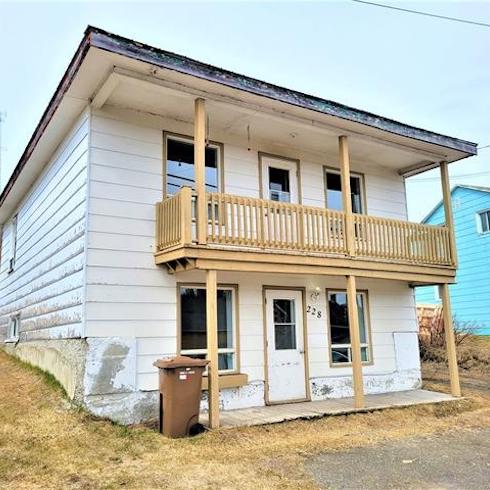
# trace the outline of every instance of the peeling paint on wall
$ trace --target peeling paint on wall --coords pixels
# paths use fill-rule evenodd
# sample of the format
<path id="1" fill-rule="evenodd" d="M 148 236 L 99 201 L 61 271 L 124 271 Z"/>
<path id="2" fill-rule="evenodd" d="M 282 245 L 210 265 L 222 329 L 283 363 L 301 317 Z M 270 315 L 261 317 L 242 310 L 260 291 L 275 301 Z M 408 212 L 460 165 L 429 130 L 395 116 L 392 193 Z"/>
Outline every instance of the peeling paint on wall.
<path id="1" fill-rule="evenodd" d="M 393 392 L 417 389 L 421 387 L 421 373 L 419 369 L 410 369 L 387 374 L 373 375 L 364 375 L 364 386 L 365 394 L 373 394 Z M 350 397 L 354 396 L 351 376 L 345 376 L 341 377 L 334 377 L 316 378 L 310 379 L 311 396 L 312 400 L 324 400 L 330 398 L 335 398 Z"/>
<path id="2" fill-rule="evenodd" d="M 146 392 L 137 391 L 129 393 L 118 393 L 99 395 L 90 395 L 85 397 L 85 405 L 89 411 L 95 415 L 102 417 L 107 417 L 122 424 L 135 424 L 145 422 L 149 422 L 158 420 L 158 391 Z"/>
<path id="3" fill-rule="evenodd" d="M 264 399 L 264 382 L 256 381 L 242 387 L 223 389 L 220 392 L 220 410 L 230 410 L 262 406 L 265 404 Z M 201 411 L 208 411 L 208 392 L 203 390 L 201 398 Z"/>
<path id="4" fill-rule="evenodd" d="M 87 339 L 88 347 L 85 378 L 85 391 L 86 395 L 96 395 L 122 393 L 128 393 L 136 391 L 136 342 L 135 338 L 115 337 L 107 338 L 91 338 Z"/>

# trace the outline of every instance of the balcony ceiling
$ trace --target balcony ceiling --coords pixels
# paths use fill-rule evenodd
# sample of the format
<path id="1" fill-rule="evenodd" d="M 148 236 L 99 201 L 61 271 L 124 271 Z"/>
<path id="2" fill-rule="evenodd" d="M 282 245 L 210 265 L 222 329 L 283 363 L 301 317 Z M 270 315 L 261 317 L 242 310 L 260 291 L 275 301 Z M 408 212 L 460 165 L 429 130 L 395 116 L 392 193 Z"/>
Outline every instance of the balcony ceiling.
<path id="1" fill-rule="evenodd" d="M 247 146 L 248 128 L 250 132 L 250 146 L 255 149 L 268 149 L 273 148 L 278 152 L 284 151 L 285 155 L 301 157 L 305 154 L 312 153 L 325 156 L 326 161 L 331 162 L 338 160 L 338 136 L 345 133 L 337 128 L 313 123 L 311 120 L 295 118 L 263 112 L 252 111 L 248 108 L 211 100 L 207 102 L 207 113 L 209 117 L 209 138 L 218 142 L 236 141 Z M 195 95 L 183 94 L 163 86 L 147 84 L 142 85 L 128 78 L 122 78 L 106 101 L 107 106 L 133 110 L 161 116 L 193 125 Z M 430 156 L 401 145 L 383 142 L 372 137 L 354 134 L 349 137 L 349 145 L 351 158 L 354 163 L 375 165 L 397 170 L 417 165 L 424 161 L 429 161 Z"/>

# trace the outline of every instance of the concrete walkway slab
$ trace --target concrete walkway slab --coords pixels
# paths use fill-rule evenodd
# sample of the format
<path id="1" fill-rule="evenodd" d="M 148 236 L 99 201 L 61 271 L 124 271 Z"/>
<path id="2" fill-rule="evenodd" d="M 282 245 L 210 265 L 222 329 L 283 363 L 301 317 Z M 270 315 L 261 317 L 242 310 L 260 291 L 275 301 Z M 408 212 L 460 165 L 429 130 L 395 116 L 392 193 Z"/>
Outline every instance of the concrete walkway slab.
<path id="1" fill-rule="evenodd" d="M 442 393 L 419 389 L 407 391 L 369 395 L 365 396 L 366 407 L 362 409 L 354 409 L 354 398 L 333 399 L 317 401 L 292 403 L 225 411 L 220 412 L 220 426 L 224 428 L 264 425 L 299 419 L 307 419 L 318 418 L 331 415 L 340 415 L 377 410 L 393 407 L 404 407 L 423 404 L 441 403 L 457 399 L 449 395 Z M 208 422 L 207 413 L 202 413 L 199 420 L 206 426 Z"/>

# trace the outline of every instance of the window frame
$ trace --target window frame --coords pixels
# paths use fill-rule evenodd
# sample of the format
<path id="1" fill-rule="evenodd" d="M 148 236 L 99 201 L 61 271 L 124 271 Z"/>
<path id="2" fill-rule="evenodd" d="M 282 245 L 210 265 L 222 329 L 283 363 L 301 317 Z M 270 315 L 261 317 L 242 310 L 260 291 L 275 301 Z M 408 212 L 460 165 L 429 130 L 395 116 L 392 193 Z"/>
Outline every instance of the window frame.
<path id="1" fill-rule="evenodd" d="M 10 316 L 7 329 L 7 337 L 5 340 L 6 343 L 13 342 L 18 342 L 20 333 L 21 317 L 19 312 L 15 314 Z M 16 325 L 16 327 L 13 331 L 13 325 Z"/>
<path id="2" fill-rule="evenodd" d="M 8 274 L 14 272 L 16 264 L 17 249 L 18 233 L 18 213 L 14 214 L 10 221 L 10 229 L 11 227 L 10 236 L 10 249 L 8 257 Z"/>
<path id="3" fill-rule="evenodd" d="M 341 363 L 333 361 L 332 351 L 334 347 L 345 348 L 349 348 L 349 352 L 351 353 L 351 344 L 332 344 L 329 299 L 329 294 L 336 293 L 343 293 L 347 294 L 347 290 L 340 288 L 326 288 L 326 314 L 327 326 L 328 350 L 329 366 L 332 368 L 352 367 L 352 362 Z M 367 361 L 362 361 L 362 366 L 369 366 L 374 364 L 373 350 L 372 346 L 371 317 L 370 313 L 369 296 L 368 290 L 364 289 L 358 289 L 355 294 L 361 294 L 364 298 L 364 320 L 366 328 L 366 333 L 367 343 L 361 343 L 361 347 L 367 347 L 368 359 Z"/>
<path id="4" fill-rule="evenodd" d="M 232 314 L 233 330 L 234 348 L 218 348 L 218 354 L 234 353 L 235 357 L 234 369 L 228 370 L 218 370 L 219 375 L 240 374 L 240 346 L 239 313 L 239 291 L 238 284 L 217 284 L 217 290 L 232 290 Z M 207 349 L 182 350 L 181 346 L 182 342 L 182 333 L 181 329 L 182 325 L 181 310 L 181 289 L 206 289 L 206 284 L 193 282 L 189 283 L 183 282 L 178 282 L 177 288 L 177 355 L 207 354 Z M 207 376 L 207 369 L 204 375 Z"/>
<path id="5" fill-rule="evenodd" d="M 290 164 L 295 165 L 295 169 L 296 175 L 294 175 L 296 183 L 297 203 L 293 201 L 285 202 L 287 201 L 273 201 L 276 202 L 290 204 L 302 204 L 302 194 L 301 171 L 301 163 L 300 159 L 293 158 L 261 151 L 258 151 L 258 166 L 259 188 L 259 195 L 260 199 L 271 200 L 268 192 L 264 196 L 265 183 L 269 181 L 268 177 L 264 171 L 265 164 L 264 160 L 273 160 L 277 161 L 277 166 L 273 168 L 278 168 L 290 171 L 291 169 L 286 166 L 286 164 Z M 292 182 L 290 180 L 290 196 L 291 194 L 291 186 Z"/>
<path id="6" fill-rule="evenodd" d="M 163 131 L 163 170 L 162 174 L 163 182 L 162 195 L 163 193 L 163 199 L 173 196 L 167 193 L 167 160 L 168 162 L 167 153 L 167 145 L 168 139 L 171 139 L 188 143 L 194 143 L 194 137 L 189 135 L 165 131 Z M 217 192 L 224 193 L 224 147 L 223 143 L 208 140 L 206 146 L 217 149 L 217 157 L 218 155 L 217 167 L 218 187 Z"/>
<path id="7" fill-rule="evenodd" d="M 365 181 L 365 177 L 364 173 L 358 172 L 350 172 L 350 177 L 358 178 L 360 183 L 360 192 L 361 212 L 355 214 L 367 215 L 367 199 Z M 339 168 L 333 167 L 327 165 L 323 165 L 323 176 L 324 200 L 326 209 L 331 209 L 328 207 L 327 176 L 327 172 L 336 174 L 341 176 L 341 171 Z M 345 211 L 343 208 L 341 211 Z"/>
<path id="8" fill-rule="evenodd" d="M 477 226 L 477 230 L 480 235 L 486 235 L 490 234 L 490 212 L 490 208 L 486 209 L 484 209 L 476 212 Z M 486 214 L 487 216 L 488 225 L 489 229 L 486 231 L 483 230 L 482 221 L 482 215 Z"/>

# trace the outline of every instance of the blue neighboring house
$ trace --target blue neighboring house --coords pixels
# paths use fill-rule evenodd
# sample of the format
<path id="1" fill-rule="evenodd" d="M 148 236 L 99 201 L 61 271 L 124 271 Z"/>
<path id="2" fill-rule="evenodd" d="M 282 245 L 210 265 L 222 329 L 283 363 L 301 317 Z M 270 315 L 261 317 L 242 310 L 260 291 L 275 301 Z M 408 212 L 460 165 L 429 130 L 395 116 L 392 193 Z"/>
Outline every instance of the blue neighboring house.
<path id="1" fill-rule="evenodd" d="M 457 322 L 461 322 L 478 327 L 477 333 L 483 335 L 490 335 L 490 188 L 477 186 L 457 185 L 451 191 L 458 259 L 457 283 L 450 286 L 450 292 L 453 315 Z M 428 286 L 416 288 L 416 300 L 418 304 L 435 304 L 440 303 L 437 287 Z M 442 200 L 426 217 L 422 222 L 436 225 L 444 222 L 444 210 Z"/>

